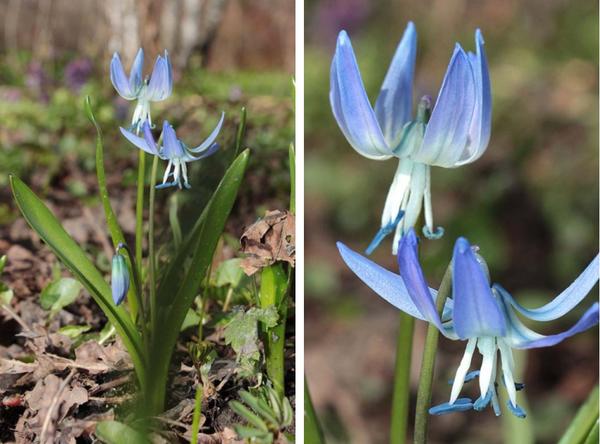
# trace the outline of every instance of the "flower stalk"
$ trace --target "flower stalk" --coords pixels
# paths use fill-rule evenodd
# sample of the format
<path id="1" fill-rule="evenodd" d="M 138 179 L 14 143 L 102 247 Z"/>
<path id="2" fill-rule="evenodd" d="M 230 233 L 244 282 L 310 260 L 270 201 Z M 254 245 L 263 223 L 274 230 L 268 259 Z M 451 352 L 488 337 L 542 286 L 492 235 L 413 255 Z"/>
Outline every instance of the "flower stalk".
<path id="1" fill-rule="evenodd" d="M 433 376 L 439 334 L 439 330 L 431 323 L 427 329 L 425 344 L 424 348 L 417 394 L 415 421 L 414 440 L 414 444 L 425 444 L 427 441 L 428 411 L 431 403 Z M 444 305 L 452 290 L 452 263 L 447 268 L 441 283 L 436 301 L 436 308 L 441 318 Z"/>
<path id="2" fill-rule="evenodd" d="M 399 317 L 399 323 L 396 347 L 396 357 L 391 420 L 390 442 L 393 444 L 404 444 L 406 441 L 409 410 L 410 392 L 410 375 L 414 328 L 414 318 L 405 313 L 400 312 Z"/>

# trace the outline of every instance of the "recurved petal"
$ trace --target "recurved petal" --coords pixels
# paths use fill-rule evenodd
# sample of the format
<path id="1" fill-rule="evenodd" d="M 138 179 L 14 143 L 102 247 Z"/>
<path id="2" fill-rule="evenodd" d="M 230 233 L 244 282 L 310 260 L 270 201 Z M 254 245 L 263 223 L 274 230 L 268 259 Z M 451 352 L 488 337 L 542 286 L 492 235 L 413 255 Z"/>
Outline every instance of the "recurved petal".
<path id="1" fill-rule="evenodd" d="M 402 38 L 397 48 L 381 88 L 380 93 L 375 105 L 375 114 L 388 144 L 392 149 L 396 146 L 401 134 L 404 124 L 410 120 L 412 114 L 413 84 L 417 47 L 417 34 L 413 23 L 409 21 Z"/>
<path id="2" fill-rule="evenodd" d="M 476 102 L 476 91 L 474 74 L 467 55 L 461 47 L 457 44 L 445 75 L 437 100 L 426 128 L 421 148 L 412 155 L 415 161 L 431 165 L 446 167 L 454 167 L 460 158 L 466 146 Z"/>
<path id="3" fill-rule="evenodd" d="M 486 150 L 489 142 L 491 130 L 492 104 L 491 89 L 488 65 L 484 45 L 484 40 L 481 32 L 478 28 L 475 33 L 476 49 L 476 54 L 469 53 L 469 59 L 471 63 L 475 78 L 476 88 L 476 104 L 474 113 L 469 132 L 469 142 L 456 166 L 467 164 L 476 161 Z"/>
<path id="4" fill-rule="evenodd" d="M 419 311 L 423 318 L 437 326 L 440 331 L 444 332 L 435 304 L 426 281 L 418 259 L 418 239 L 412 227 L 400 240 L 398 250 L 398 260 L 400 275 L 406 287 L 408 294 L 414 305 Z"/>
<path id="5" fill-rule="evenodd" d="M 160 157 L 159 150 L 151 130 L 149 120 L 145 120 L 142 126 L 143 137 L 148 147 L 152 149 L 154 155 L 156 155 Z"/>
<path id="6" fill-rule="evenodd" d="M 132 100 L 136 98 L 135 93 L 131 90 L 129 82 L 126 76 L 118 53 L 115 52 L 111 60 L 110 69 L 110 78 L 113 85 L 118 94 L 122 97 L 128 100 Z"/>
<path id="7" fill-rule="evenodd" d="M 144 49 L 140 48 L 137 53 L 131 68 L 129 79 L 129 84 L 132 91 L 137 94 L 142 87 L 143 83 L 143 67 L 144 55 L 143 50 Z"/>
<path id="8" fill-rule="evenodd" d="M 186 162 L 190 162 L 203 159 L 208 157 L 214 154 L 220 147 L 221 146 L 217 143 L 213 143 L 210 147 L 197 156 L 195 156 L 188 150 L 186 150 L 186 154 L 184 158 Z"/>
<path id="9" fill-rule="evenodd" d="M 150 154 L 154 155 L 158 155 L 155 148 L 153 146 L 149 145 L 145 138 L 140 137 L 125 129 L 120 126 L 120 130 L 124 137 L 128 140 L 134 145 L 140 149 Z"/>
<path id="10" fill-rule="evenodd" d="M 381 160 L 392 157 L 392 153 L 386 142 L 374 112 L 368 100 L 350 40 L 345 31 L 341 31 L 338 37 L 335 55 L 332 61 L 331 72 L 330 101 L 334 116 L 340 128 L 351 145 L 358 153 L 370 159 Z"/>
<path id="11" fill-rule="evenodd" d="M 221 117 L 219 121 L 216 126 L 211 133 L 204 142 L 198 146 L 194 148 L 188 150 L 194 153 L 201 153 L 212 146 L 222 127 L 224 120 L 225 115 L 222 111 Z"/>
<path id="12" fill-rule="evenodd" d="M 461 237 L 456 240 L 453 255 L 453 297 L 454 303 L 453 320 L 455 331 L 459 338 L 464 339 L 486 336 L 504 336 L 506 332 L 505 319 L 496 300 L 493 295 L 487 278 L 482 268 L 474 254 L 468 241 Z"/>
<path id="13" fill-rule="evenodd" d="M 345 263 L 364 283 L 385 300 L 397 308 L 418 319 L 425 320 L 411 299 L 402 278 L 398 275 L 389 271 L 350 249 L 341 242 L 337 242 L 337 246 L 341 256 Z"/>
<path id="14" fill-rule="evenodd" d="M 531 319 L 538 321 L 550 321 L 561 317 L 570 311 L 586 297 L 599 280 L 600 268 L 600 255 L 597 255 L 586 268 L 571 285 L 550 302 L 536 309 L 528 309 L 519 304 L 508 292 L 504 291 L 506 299 L 517 311 Z"/>
<path id="15" fill-rule="evenodd" d="M 172 126 L 165 120 L 163 124 L 163 130 L 162 134 L 163 140 L 163 149 L 162 153 L 163 157 L 172 160 L 172 159 L 184 157 L 186 154 L 183 149 L 181 143 L 177 138 L 176 134 Z"/>
<path id="16" fill-rule="evenodd" d="M 584 331 L 598 324 L 599 320 L 599 306 L 597 302 L 592 305 L 584 314 L 577 323 L 567 330 L 561 333 L 545 336 L 534 331 L 525 326 L 518 318 L 513 310 L 507 297 L 508 293 L 501 287 L 495 284 L 494 288 L 500 295 L 508 325 L 507 339 L 511 347 L 519 349 L 539 348 L 544 347 L 553 346 L 574 335 Z"/>
<path id="17" fill-rule="evenodd" d="M 151 101 L 160 101 L 164 100 L 170 96 L 172 92 L 172 80 L 171 67 L 168 59 L 158 56 L 155 63 L 148 86 L 147 93 L 147 99 Z"/>

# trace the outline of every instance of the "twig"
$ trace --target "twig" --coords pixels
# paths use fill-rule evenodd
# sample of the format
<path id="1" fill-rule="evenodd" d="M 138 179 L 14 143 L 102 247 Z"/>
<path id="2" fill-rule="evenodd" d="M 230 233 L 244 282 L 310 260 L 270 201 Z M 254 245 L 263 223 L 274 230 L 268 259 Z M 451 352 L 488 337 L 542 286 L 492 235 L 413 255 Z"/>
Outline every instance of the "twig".
<path id="1" fill-rule="evenodd" d="M 134 396 L 130 394 L 127 395 L 108 397 L 97 397 L 91 396 L 88 398 L 90 402 L 91 401 L 99 403 L 110 404 L 121 404 L 132 399 L 133 399 Z"/>
<path id="2" fill-rule="evenodd" d="M 43 423 L 42 429 L 40 435 L 40 443 L 43 444 L 45 443 L 46 434 L 51 420 L 52 414 L 55 409 L 64 390 L 74 375 L 75 373 L 75 369 L 72 369 L 67 377 L 64 379 L 57 392 L 54 396 L 50 405 L 47 413 Z"/>
<path id="3" fill-rule="evenodd" d="M 1 307 L 19 324 L 25 331 L 32 332 L 33 330 L 25 323 L 21 317 L 14 312 L 11 308 L 4 304 L 2 304 Z"/>
<path id="4" fill-rule="evenodd" d="M 130 375 L 126 375 L 107 382 L 103 384 L 99 385 L 90 391 L 90 394 L 96 395 L 97 394 L 102 393 L 113 388 L 115 388 L 127 383 L 131 381 Z"/>

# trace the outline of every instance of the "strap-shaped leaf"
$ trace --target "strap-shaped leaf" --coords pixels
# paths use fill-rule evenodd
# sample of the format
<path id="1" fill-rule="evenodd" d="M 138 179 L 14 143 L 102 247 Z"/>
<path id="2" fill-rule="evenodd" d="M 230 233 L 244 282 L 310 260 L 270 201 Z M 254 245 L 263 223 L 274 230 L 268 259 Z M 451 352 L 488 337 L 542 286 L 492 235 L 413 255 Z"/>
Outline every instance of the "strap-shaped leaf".
<path id="1" fill-rule="evenodd" d="M 216 247 L 236 198 L 249 158 L 249 150 L 244 150 L 231 164 L 189 236 L 185 238 L 182 248 L 171 262 L 161 280 L 157 294 L 158 316 L 158 324 L 162 330 L 151 338 L 149 368 L 153 372 L 152 377 L 153 385 L 164 388 L 170 359 L 180 327 L 192 302 L 198 293 L 212 259 Z"/>
<path id="2" fill-rule="evenodd" d="M 110 288 L 99 271 L 89 259 L 84 252 L 64 229 L 56 217 L 25 183 L 12 174 L 9 178 L 11 188 L 16 202 L 25 219 L 34 231 L 44 240 L 59 259 L 73 274 L 89 292 L 119 333 L 132 358 L 141 383 L 145 383 L 141 343 L 139 335 L 125 310 L 121 307 L 115 306 L 112 300 Z"/>

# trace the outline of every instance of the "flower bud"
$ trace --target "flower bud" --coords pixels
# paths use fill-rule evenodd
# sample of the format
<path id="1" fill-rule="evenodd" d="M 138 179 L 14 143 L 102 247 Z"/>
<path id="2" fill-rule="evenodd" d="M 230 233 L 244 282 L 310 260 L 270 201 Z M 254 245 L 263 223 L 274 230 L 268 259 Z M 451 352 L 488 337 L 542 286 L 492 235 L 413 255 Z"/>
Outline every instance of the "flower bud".
<path id="1" fill-rule="evenodd" d="M 130 282 L 129 272 L 126 261 L 124 256 L 118 252 L 113 256 L 112 263 L 111 284 L 113 301 L 117 306 L 121 303 L 125 297 L 128 291 Z"/>

